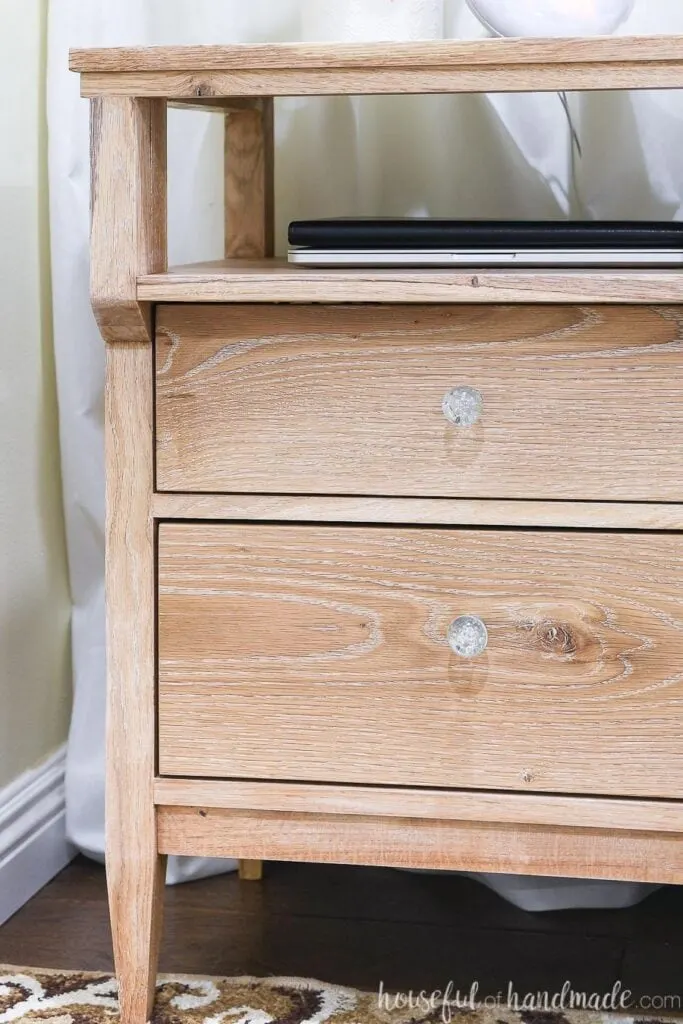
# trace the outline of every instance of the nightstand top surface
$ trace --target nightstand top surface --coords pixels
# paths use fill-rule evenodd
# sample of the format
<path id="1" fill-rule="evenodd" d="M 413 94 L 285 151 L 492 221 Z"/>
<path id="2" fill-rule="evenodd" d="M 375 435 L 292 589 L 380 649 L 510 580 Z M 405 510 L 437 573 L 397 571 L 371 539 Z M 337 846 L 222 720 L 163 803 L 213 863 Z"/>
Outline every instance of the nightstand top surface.
<path id="1" fill-rule="evenodd" d="M 384 42 L 349 44 L 317 43 L 234 44 L 228 45 L 73 49 L 70 56 L 70 69 L 82 73 L 131 73 L 159 71 L 296 70 L 323 69 L 416 68 L 457 67 L 471 62 L 479 64 L 551 64 L 630 63 L 637 66 L 647 63 L 683 63 L 683 36 L 609 37 L 567 39 L 511 39 L 447 40 L 416 42 Z"/>
<path id="2" fill-rule="evenodd" d="M 220 97 L 324 94 L 429 93 L 581 89 L 683 88 L 683 36 L 646 36 L 567 39 L 502 39 L 344 44 L 279 43 L 250 45 L 146 47 L 71 50 L 70 68 L 81 73 L 84 96 L 128 95 L 207 100 Z"/>

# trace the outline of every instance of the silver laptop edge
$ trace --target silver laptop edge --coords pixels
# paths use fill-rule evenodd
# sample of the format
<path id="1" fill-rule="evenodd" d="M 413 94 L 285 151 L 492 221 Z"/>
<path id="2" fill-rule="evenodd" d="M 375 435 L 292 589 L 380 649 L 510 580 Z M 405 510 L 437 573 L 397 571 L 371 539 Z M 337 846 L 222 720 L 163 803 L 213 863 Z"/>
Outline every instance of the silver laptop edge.
<path id="1" fill-rule="evenodd" d="M 326 250 L 306 248 L 289 249 L 289 262 L 296 265 L 318 267 L 451 267 L 455 265 L 476 268 L 492 268 L 509 266 L 558 268 L 569 267 L 635 267 L 639 266 L 672 267 L 683 267 L 683 251 L 651 249 L 636 250 L 612 249 L 603 250 L 577 249 L 511 251 L 507 250 Z"/>

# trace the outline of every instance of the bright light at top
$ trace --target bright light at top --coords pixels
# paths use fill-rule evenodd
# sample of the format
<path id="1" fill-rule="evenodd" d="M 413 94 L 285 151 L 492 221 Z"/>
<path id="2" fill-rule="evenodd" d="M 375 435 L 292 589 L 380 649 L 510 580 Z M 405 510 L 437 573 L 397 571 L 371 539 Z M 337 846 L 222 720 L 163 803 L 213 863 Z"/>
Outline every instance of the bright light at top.
<path id="1" fill-rule="evenodd" d="M 503 36 L 558 37 L 600 35 L 612 33 L 625 22 L 632 12 L 636 0 L 467 0 L 468 5 L 481 22 L 495 34 Z"/>

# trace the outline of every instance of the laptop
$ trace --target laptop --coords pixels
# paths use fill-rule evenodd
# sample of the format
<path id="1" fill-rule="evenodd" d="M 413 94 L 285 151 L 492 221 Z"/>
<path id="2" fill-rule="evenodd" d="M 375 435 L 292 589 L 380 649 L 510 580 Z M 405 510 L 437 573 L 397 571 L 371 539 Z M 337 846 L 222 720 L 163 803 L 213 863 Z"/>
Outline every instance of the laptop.
<path id="1" fill-rule="evenodd" d="M 533 221 L 436 220 L 416 218 L 412 219 L 331 219 L 292 222 L 289 231 L 289 262 L 295 265 L 313 267 L 461 267 L 476 268 L 516 267 L 575 268 L 602 267 L 683 267 L 683 223 L 639 221 Z"/>

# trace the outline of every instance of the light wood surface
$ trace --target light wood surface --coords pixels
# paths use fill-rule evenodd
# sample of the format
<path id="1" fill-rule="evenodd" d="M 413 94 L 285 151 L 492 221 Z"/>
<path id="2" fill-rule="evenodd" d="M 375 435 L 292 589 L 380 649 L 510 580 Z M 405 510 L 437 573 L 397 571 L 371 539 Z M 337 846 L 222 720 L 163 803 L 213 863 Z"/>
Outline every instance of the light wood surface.
<path id="1" fill-rule="evenodd" d="M 252 259 L 272 256 L 274 247 L 274 145 L 273 100 L 265 99 L 257 108 L 231 112 L 226 115 L 225 130 L 225 251 L 228 258 Z"/>
<path id="2" fill-rule="evenodd" d="M 680 711 L 683 700 L 683 546 L 679 535 L 275 526 L 162 524 L 159 529 L 159 772 L 164 775 L 463 788 L 680 799 L 683 795 L 683 754 L 680 743 Z M 489 630 L 489 646 L 481 656 L 467 661 L 452 653 L 445 638 L 450 623 L 461 615 L 479 615 Z"/>
<path id="3" fill-rule="evenodd" d="M 395 67 L 427 69 L 474 63 L 485 65 L 589 64 L 631 63 L 636 67 L 649 62 L 682 63 L 683 38 L 675 35 L 654 36 L 532 39 L 515 39 L 356 43 L 289 43 L 235 44 L 212 46 L 175 46 L 71 49 L 70 54 L 70 70 L 84 73 L 127 73 L 160 71 L 329 69 L 333 70 L 349 68 L 363 71 L 371 67 Z"/>
<path id="4" fill-rule="evenodd" d="M 235 495 L 158 493 L 153 496 L 153 512 L 156 519 L 283 521 L 287 522 L 362 523 L 426 525 L 545 527 L 638 530 L 683 530 L 683 507 L 675 504 L 566 502 L 446 499 L 319 497 L 303 497 L 276 495 Z"/>
<path id="5" fill-rule="evenodd" d="M 555 825 L 628 831 L 683 832 L 683 803 L 658 800 L 646 801 L 584 797 L 552 796 L 476 791 L 456 791 L 359 786 L 341 786 L 299 783 L 273 783 L 229 780 L 158 778 L 155 783 L 155 800 L 158 805 L 190 808 L 308 813 L 312 814 L 404 817 L 420 819 L 452 820 L 530 825 Z"/>
<path id="6" fill-rule="evenodd" d="M 683 273 L 676 270 L 515 271 L 376 269 L 323 269 L 292 266 L 283 260 L 242 261 L 232 260 L 173 267 L 166 273 L 139 277 L 138 296 L 141 300 L 157 302 L 283 302 L 360 303 L 364 302 L 507 303 L 627 303 L 642 304 L 683 302 Z"/>
<path id="7" fill-rule="evenodd" d="M 137 299 L 137 278 L 141 275 L 165 271 L 167 265 L 166 218 L 166 106 L 163 101 L 121 97 L 111 97 L 94 101 L 91 109 L 92 211 L 90 263 L 92 305 L 103 339 L 113 342 L 138 342 L 151 340 L 151 313 L 149 303 Z"/>
<path id="8" fill-rule="evenodd" d="M 72 51 L 71 68 L 82 73 L 82 93 L 86 96 L 113 94 L 180 97 L 388 93 L 440 93 L 478 91 L 512 91 L 637 88 L 674 88 L 683 86 L 683 65 L 680 40 L 675 37 L 621 38 L 586 40 L 497 40 L 392 44 L 320 45 L 305 44 Z"/>
<path id="9" fill-rule="evenodd" d="M 471 64 L 420 70 L 397 68 L 382 68 L 327 70 L 255 70 L 183 72 L 142 72 L 121 74 L 83 73 L 81 80 L 81 95 L 85 97 L 120 95 L 147 97 L 187 98 L 245 96 L 277 97 L 298 96 L 482 93 L 626 90 L 631 89 L 678 89 L 683 87 L 683 65 L 678 63 L 652 62 L 635 65 L 615 63 L 598 64 L 528 65 L 524 66 Z"/>
<path id="10" fill-rule="evenodd" d="M 680 884 L 683 879 L 683 846 L 679 835 L 636 832 L 628 834 L 606 829 L 580 829 L 411 819 L 215 810 L 160 807 L 158 819 L 159 846 L 166 852 L 181 855 L 220 856 L 236 855 L 259 859 L 357 864 L 413 868 L 597 878 Z"/>
<path id="11" fill-rule="evenodd" d="M 240 860 L 238 866 L 239 878 L 244 881 L 260 881 L 263 877 L 263 861 L 259 860 Z"/>
<path id="12" fill-rule="evenodd" d="M 108 702 L 107 707 L 106 853 L 108 886 L 115 958 L 120 990 L 122 1024 L 144 1024 L 149 1018 L 154 996 L 162 911 L 165 859 L 157 851 L 153 782 L 155 773 L 155 602 L 154 531 L 150 507 L 152 488 L 152 348 L 146 343 L 108 346 L 105 427 L 107 483 L 106 569 Z"/>
<path id="13" fill-rule="evenodd" d="M 683 497 L 683 449 L 676 439 L 683 430 L 683 389 L 681 319 L 672 308 L 537 306 L 442 307 L 186 306 L 160 306 L 157 312 L 157 488 L 161 491 L 236 492 L 615 501 L 680 501 Z M 484 399 L 481 420 L 471 428 L 457 428 L 442 413 L 443 396 L 461 384 L 477 389 Z"/>

